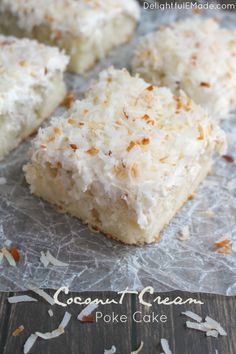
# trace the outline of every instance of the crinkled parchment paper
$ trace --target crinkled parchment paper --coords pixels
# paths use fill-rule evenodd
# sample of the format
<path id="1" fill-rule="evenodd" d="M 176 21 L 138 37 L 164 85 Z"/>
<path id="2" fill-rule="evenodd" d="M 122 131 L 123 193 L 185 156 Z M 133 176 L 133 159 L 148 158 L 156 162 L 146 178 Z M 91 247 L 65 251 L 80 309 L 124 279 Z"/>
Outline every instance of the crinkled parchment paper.
<path id="1" fill-rule="evenodd" d="M 4 262 L 0 266 L 0 291 L 20 290 L 26 289 L 30 283 L 41 287 L 58 288 L 66 284 L 72 291 L 99 290 L 122 290 L 127 287 L 138 290 L 150 284 L 157 291 L 176 289 L 233 295 L 236 295 L 236 253 L 221 255 L 212 251 L 215 242 L 223 235 L 236 240 L 236 183 L 231 182 L 236 178 L 236 165 L 228 162 L 221 158 L 217 158 L 212 173 L 200 187 L 195 198 L 187 203 L 164 232 L 160 244 L 141 247 L 124 246 L 101 235 L 93 233 L 78 220 L 67 215 L 60 214 L 48 204 L 30 194 L 21 168 L 27 160 L 29 141 L 24 143 L 0 164 L 0 176 L 7 178 L 7 184 L 0 186 L 0 246 L 11 243 L 19 249 L 22 259 L 15 269 Z M 68 89 L 77 91 L 79 96 L 86 88 L 90 79 L 96 77 L 100 70 L 112 64 L 117 67 L 129 67 L 133 49 L 139 35 L 152 31 L 161 24 L 169 22 L 186 15 L 185 11 L 160 12 L 156 11 L 143 11 L 142 20 L 137 34 L 133 42 L 114 51 L 110 57 L 85 78 L 67 74 Z M 70 263 L 69 267 L 63 268 L 50 267 L 45 269 L 40 262 L 40 252 L 49 249 L 58 259 Z M 232 119 L 221 123 L 228 133 L 229 143 L 229 154 L 236 158 L 236 119 L 232 114 Z M 178 232 L 185 225 L 190 225 L 190 241 L 181 242 L 177 238 Z M 232 13 L 217 14 L 226 26 L 233 26 L 236 16 Z"/>

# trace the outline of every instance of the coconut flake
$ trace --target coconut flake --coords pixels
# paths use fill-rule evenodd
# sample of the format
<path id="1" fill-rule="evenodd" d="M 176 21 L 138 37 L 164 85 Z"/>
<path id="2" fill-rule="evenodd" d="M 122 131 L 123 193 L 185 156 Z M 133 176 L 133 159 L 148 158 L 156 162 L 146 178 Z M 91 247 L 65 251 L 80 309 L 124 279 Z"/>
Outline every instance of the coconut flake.
<path id="1" fill-rule="evenodd" d="M 218 331 L 221 336 L 227 336 L 227 333 L 226 332 L 220 324 L 221 323 L 219 323 L 210 317 L 208 315 L 205 319 L 205 323 L 204 324 L 207 328 Z"/>
<path id="2" fill-rule="evenodd" d="M 41 252 L 41 255 L 40 260 L 42 264 L 43 264 L 45 268 L 47 268 L 49 264 L 49 261 L 44 252 Z"/>
<path id="3" fill-rule="evenodd" d="M 15 337 L 20 335 L 24 330 L 24 327 L 25 326 L 21 325 L 13 331 L 12 336 Z"/>
<path id="4" fill-rule="evenodd" d="M 189 227 L 190 226 L 186 225 L 182 227 L 177 238 L 181 241 L 185 241 L 189 239 L 190 235 L 190 232 Z"/>
<path id="5" fill-rule="evenodd" d="M 161 345 L 164 352 L 164 354 L 172 354 L 171 350 L 170 349 L 168 341 L 166 339 L 162 338 L 161 341 Z"/>
<path id="6" fill-rule="evenodd" d="M 77 318 L 79 321 L 83 321 L 83 318 L 88 316 L 92 314 L 92 313 L 98 306 L 98 304 L 92 303 L 91 303 L 82 310 L 77 317 Z"/>
<path id="7" fill-rule="evenodd" d="M 8 182 L 7 181 L 5 177 L 0 177 L 0 185 L 4 185 Z"/>
<path id="8" fill-rule="evenodd" d="M 141 343 L 139 347 L 136 351 L 132 351 L 131 354 L 136 354 L 140 353 L 142 349 L 144 344 L 142 340 Z"/>
<path id="9" fill-rule="evenodd" d="M 37 302 L 38 300 L 30 296 L 26 295 L 19 295 L 21 296 L 16 296 L 8 297 L 8 302 L 12 304 L 16 303 L 25 302 Z"/>
<path id="10" fill-rule="evenodd" d="M 36 334 L 31 334 L 29 338 L 26 341 L 24 345 L 24 354 L 28 354 L 31 349 L 35 343 L 37 339 L 38 338 Z"/>
<path id="11" fill-rule="evenodd" d="M 38 332 L 34 333 L 39 337 L 45 340 L 48 340 L 59 337 L 61 335 L 65 333 L 64 328 L 60 327 L 56 329 L 51 332 L 49 332 L 44 333 Z"/>
<path id="12" fill-rule="evenodd" d="M 3 260 L 3 256 L 4 257 L 2 252 L 0 252 L 0 264 L 1 264 Z"/>
<path id="13" fill-rule="evenodd" d="M 104 354 L 112 354 L 116 353 L 116 348 L 114 345 L 110 348 L 112 349 L 106 349 L 104 350 Z"/>
<path id="14" fill-rule="evenodd" d="M 47 250 L 46 255 L 47 260 L 53 265 L 55 266 L 62 267 L 66 267 L 70 264 L 61 261 L 55 258 L 50 252 L 50 251 Z"/>
<path id="15" fill-rule="evenodd" d="M 52 317 L 53 317 L 53 312 L 50 308 L 48 311 L 49 316 Z"/>
<path id="16" fill-rule="evenodd" d="M 184 311 L 186 312 L 182 312 L 181 314 L 186 316 L 200 323 L 201 321 L 202 323 L 202 317 L 198 315 L 191 311 Z"/>
<path id="17" fill-rule="evenodd" d="M 59 326 L 59 328 L 61 328 L 65 329 L 67 326 L 70 320 L 72 315 L 68 312 L 66 312 L 64 316 L 62 321 L 61 322 Z"/>
<path id="18" fill-rule="evenodd" d="M 54 299 L 48 294 L 43 290 L 35 287 L 29 287 L 29 291 L 30 290 L 34 292 L 46 300 L 50 305 L 54 305 L 55 303 Z"/>
<path id="19" fill-rule="evenodd" d="M 218 331 L 214 330 L 210 330 L 206 332 L 206 336 L 209 336 L 217 338 L 219 334 Z"/>
<path id="20" fill-rule="evenodd" d="M 10 252 L 4 247 L 2 249 L 2 253 L 3 255 L 7 260 L 10 265 L 14 267 L 16 266 L 16 263 L 14 258 Z"/>
<path id="21" fill-rule="evenodd" d="M 186 323 L 187 328 L 194 329 L 205 332 L 209 331 L 208 330 L 203 323 L 199 323 L 188 321 Z"/>

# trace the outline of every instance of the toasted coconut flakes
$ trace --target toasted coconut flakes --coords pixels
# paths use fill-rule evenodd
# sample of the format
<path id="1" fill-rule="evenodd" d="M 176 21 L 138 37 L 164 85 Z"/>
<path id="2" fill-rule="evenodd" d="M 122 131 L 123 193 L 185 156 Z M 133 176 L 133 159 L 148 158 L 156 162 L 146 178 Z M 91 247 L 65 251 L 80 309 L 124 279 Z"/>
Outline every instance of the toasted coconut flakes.
<path id="1" fill-rule="evenodd" d="M 10 265 L 14 267 L 16 266 L 16 264 L 15 260 L 10 252 L 4 247 L 3 249 L 2 247 L 2 252 L 4 256 L 7 260 Z"/>
<path id="2" fill-rule="evenodd" d="M 182 312 L 181 314 L 186 316 L 200 323 L 201 321 L 202 323 L 202 317 L 198 315 L 191 311 L 184 311 L 186 312 Z"/>
<path id="3" fill-rule="evenodd" d="M 37 302 L 38 300 L 30 296 L 26 295 L 22 295 L 18 296 L 8 297 L 8 302 L 12 304 L 14 303 L 27 302 Z"/>
<path id="4" fill-rule="evenodd" d="M 218 253 L 223 254 L 231 254 L 232 252 L 232 251 L 231 247 L 227 246 L 225 246 L 221 248 L 218 250 Z"/>
<path id="5" fill-rule="evenodd" d="M 215 242 L 215 246 L 218 248 L 220 248 L 228 245 L 231 241 L 232 240 L 227 239 L 223 239 L 223 240 Z"/>
<path id="6" fill-rule="evenodd" d="M 38 288 L 31 287 L 28 289 L 34 292 L 46 300 L 50 305 L 54 305 L 55 303 L 54 299 L 48 294 L 43 290 Z"/>
<path id="7" fill-rule="evenodd" d="M 217 338 L 219 334 L 218 331 L 214 330 L 210 330 L 206 332 L 206 336 L 211 336 Z"/>
<path id="8" fill-rule="evenodd" d="M 116 348 L 114 345 L 110 348 L 112 349 L 106 349 L 104 350 L 104 354 L 112 354 L 116 353 Z"/>
<path id="9" fill-rule="evenodd" d="M 136 351 L 132 351 L 131 354 L 136 354 L 140 353 L 142 349 L 144 344 L 142 340 L 141 343 L 139 347 Z"/>
<path id="10" fill-rule="evenodd" d="M 184 241 L 188 240 L 190 235 L 189 227 L 190 226 L 186 225 L 182 227 L 179 233 L 178 238 L 180 241 Z"/>
<path id="11" fill-rule="evenodd" d="M 49 316 L 52 317 L 54 316 L 52 315 L 54 315 L 52 310 L 50 308 L 48 311 Z"/>
<path id="12" fill-rule="evenodd" d="M 83 322 L 84 317 L 90 316 L 94 310 L 98 307 L 98 304 L 92 303 L 90 304 L 83 309 L 79 314 L 77 318 L 79 321 Z"/>
<path id="13" fill-rule="evenodd" d="M 3 185 L 7 183 L 7 181 L 5 177 L 0 177 L 0 185 Z"/>
<path id="14" fill-rule="evenodd" d="M 18 249 L 16 247 L 12 247 L 10 250 L 10 252 L 15 261 L 15 262 L 19 262 L 20 260 L 20 255 Z"/>
<path id="15" fill-rule="evenodd" d="M 223 155 L 222 158 L 224 158 L 227 162 L 232 163 L 234 163 L 234 158 L 230 155 Z"/>
<path id="16" fill-rule="evenodd" d="M 75 100 L 75 94 L 72 92 L 68 92 L 64 100 L 61 102 L 60 106 L 65 107 L 69 109 L 73 104 Z"/>
<path id="17" fill-rule="evenodd" d="M 187 328 L 194 329 L 205 332 L 209 331 L 208 330 L 203 323 L 199 323 L 188 321 L 186 323 Z"/>
<path id="18" fill-rule="evenodd" d="M 38 332 L 35 333 L 37 336 L 45 340 L 48 340 L 59 337 L 61 335 L 65 333 L 64 328 L 60 327 L 56 329 L 51 332 L 44 333 Z"/>
<path id="19" fill-rule="evenodd" d="M 221 323 L 219 323 L 210 317 L 208 315 L 205 319 L 205 324 L 209 329 L 213 329 L 218 331 L 221 336 L 227 336 L 227 333 L 226 332 L 220 324 Z"/>
<path id="20" fill-rule="evenodd" d="M 51 255 L 50 251 L 47 250 L 46 255 L 46 257 L 51 264 L 55 266 L 62 267 L 66 267 L 70 264 L 66 263 L 65 263 L 59 260 L 52 256 L 52 253 Z"/>
<path id="21" fill-rule="evenodd" d="M 14 332 L 13 330 L 12 336 L 15 337 L 20 335 L 24 330 L 24 326 L 22 325 L 20 325 Z"/>
<path id="22" fill-rule="evenodd" d="M 168 341 L 166 339 L 162 338 L 161 341 L 161 345 L 164 352 L 164 354 L 172 354 L 172 353 L 169 346 Z"/>
<path id="23" fill-rule="evenodd" d="M 43 264 L 45 268 L 47 268 L 49 264 L 49 261 L 44 252 L 41 252 L 41 255 L 40 260 L 42 264 Z"/>
<path id="24" fill-rule="evenodd" d="M 83 316 L 82 322 L 85 323 L 94 323 L 94 319 L 92 315 L 88 315 L 90 316 Z"/>
<path id="25" fill-rule="evenodd" d="M 28 354 L 31 349 L 35 343 L 38 337 L 36 334 L 31 334 L 29 338 L 27 340 L 24 345 L 24 354 Z"/>

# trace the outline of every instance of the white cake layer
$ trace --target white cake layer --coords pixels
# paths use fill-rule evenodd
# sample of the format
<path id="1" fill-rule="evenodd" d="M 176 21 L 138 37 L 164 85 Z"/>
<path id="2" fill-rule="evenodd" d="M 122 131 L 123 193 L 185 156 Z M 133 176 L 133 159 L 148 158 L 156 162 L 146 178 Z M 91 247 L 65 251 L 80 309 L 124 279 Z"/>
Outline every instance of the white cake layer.
<path id="1" fill-rule="evenodd" d="M 169 87 L 176 94 L 182 89 L 196 102 L 206 108 L 213 117 L 218 118 L 226 118 L 229 112 L 236 108 L 236 31 L 224 29 L 213 19 L 206 19 L 196 16 L 161 28 L 156 32 L 149 34 L 141 39 L 136 51 L 133 61 L 133 72 L 138 73 L 145 79 L 156 85 L 165 86 Z"/>
<path id="2" fill-rule="evenodd" d="M 71 58 L 69 70 L 79 73 L 83 73 L 94 65 L 99 60 L 105 57 L 108 52 L 113 48 L 129 40 L 134 32 L 139 15 L 139 6 L 135 0 L 108 0 L 104 2 L 103 0 L 51 0 L 49 3 L 44 0 L 2 0 L 0 3 L 0 28 L 4 33 L 21 37 L 24 36 L 33 37 L 45 43 L 55 45 L 65 49 L 67 53 Z"/>
<path id="3" fill-rule="evenodd" d="M 169 89 L 154 87 L 138 77 L 131 77 L 127 71 L 110 68 L 100 74 L 99 80 L 93 84 L 82 101 L 76 101 L 72 108 L 61 117 L 55 117 L 49 127 L 40 130 L 33 144 L 31 160 L 25 168 L 27 180 L 33 193 L 56 205 L 113 238 L 129 244 L 140 244 L 154 242 L 159 233 L 193 192 L 209 171 L 214 152 L 225 153 L 225 134 L 208 116 L 203 109 L 195 104 L 183 93 L 178 97 L 174 96 Z"/>
<path id="4" fill-rule="evenodd" d="M 58 105 L 65 95 L 65 87 L 63 79 L 63 73 L 68 63 L 68 58 L 56 48 L 51 47 L 47 47 L 35 41 L 26 39 L 22 40 L 11 37 L 0 35 L 0 143 L 0 160 L 5 156 L 40 125 L 42 121 L 50 115 Z"/>

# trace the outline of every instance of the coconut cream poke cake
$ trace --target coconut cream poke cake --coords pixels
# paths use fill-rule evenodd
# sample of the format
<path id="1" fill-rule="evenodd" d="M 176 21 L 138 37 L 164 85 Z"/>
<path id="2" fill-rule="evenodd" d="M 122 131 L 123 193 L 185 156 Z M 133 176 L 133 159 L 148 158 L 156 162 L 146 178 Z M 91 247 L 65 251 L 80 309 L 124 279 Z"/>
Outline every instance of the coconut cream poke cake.
<path id="1" fill-rule="evenodd" d="M 40 130 L 33 143 L 31 160 L 24 168 L 32 193 L 55 205 L 110 237 L 128 244 L 138 244 L 151 243 L 159 239 L 159 234 L 207 175 L 212 165 L 212 156 L 216 152 L 224 155 L 226 145 L 224 132 L 209 117 L 205 111 L 182 92 L 177 97 L 167 88 L 154 87 L 140 78 L 131 76 L 126 69 L 120 70 L 110 69 L 101 73 L 98 81 L 93 83 L 83 99 L 75 102 L 71 109 L 61 117 L 55 117 L 49 127 Z"/>
<path id="2" fill-rule="evenodd" d="M 43 42 L 64 48 L 70 57 L 70 62 L 69 69 L 74 72 L 81 74 L 92 68 L 97 61 L 101 59 L 113 48 L 129 40 L 134 32 L 139 15 L 139 6 L 135 0 L 52 0 L 48 1 L 42 0 L 0 0 L 0 28 L 3 33 L 19 36 L 33 37 Z"/>
<path id="3" fill-rule="evenodd" d="M 138 73 L 145 79 L 157 85 L 166 86 L 177 94 L 180 90 L 184 90 L 196 103 L 200 104 L 204 107 L 216 118 L 226 118 L 229 112 L 236 108 L 236 31 L 222 28 L 216 20 L 197 17 L 195 18 L 189 18 L 161 28 L 156 32 L 147 35 L 142 38 L 137 48 L 133 61 L 133 72 Z"/>
<path id="4" fill-rule="evenodd" d="M 36 130 L 41 123 L 46 118 L 53 112 L 65 95 L 66 90 L 63 78 L 63 74 L 68 63 L 68 58 L 56 48 L 48 47 L 33 40 L 25 39 L 17 39 L 13 37 L 7 37 L 0 34 L 0 160 L 4 157 L 24 139 Z"/>

